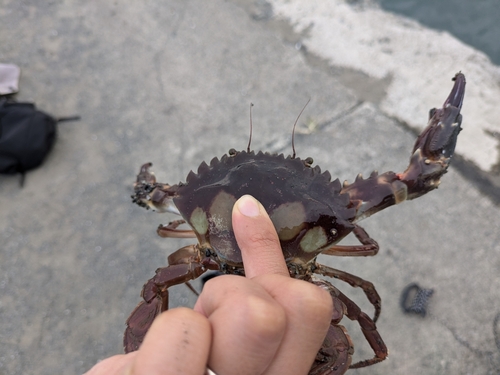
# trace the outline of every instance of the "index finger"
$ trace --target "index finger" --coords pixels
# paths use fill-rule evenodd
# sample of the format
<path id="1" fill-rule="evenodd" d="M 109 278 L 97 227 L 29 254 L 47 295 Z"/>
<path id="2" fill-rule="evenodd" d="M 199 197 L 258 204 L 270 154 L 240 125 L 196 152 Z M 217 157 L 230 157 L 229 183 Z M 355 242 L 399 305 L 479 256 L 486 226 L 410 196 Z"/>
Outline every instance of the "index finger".
<path id="1" fill-rule="evenodd" d="M 232 213 L 232 220 L 234 233 L 239 246 L 241 250 L 246 275 L 249 279 L 257 276 L 269 274 L 278 274 L 289 277 L 288 269 L 285 261 L 277 234 L 273 224 L 263 206 L 256 199 L 249 195 L 244 195 L 235 203 Z"/>

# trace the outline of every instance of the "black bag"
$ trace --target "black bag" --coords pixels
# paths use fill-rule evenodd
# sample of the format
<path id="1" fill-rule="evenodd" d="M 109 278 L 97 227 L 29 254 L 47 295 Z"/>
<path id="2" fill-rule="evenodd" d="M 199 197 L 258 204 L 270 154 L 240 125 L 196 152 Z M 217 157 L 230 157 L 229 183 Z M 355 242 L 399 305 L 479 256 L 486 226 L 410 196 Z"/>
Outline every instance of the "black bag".
<path id="1" fill-rule="evenodd" d="M 56 138 L 57 122 L 79 120 L 79 116 L 60 118 L 55 118 L 41 111 L 37 110 L 33 103 L 19 103 L 0 96 L 0 174 L 12 174 L 21 173 L 21 185 L 23 184 L 26 171 L 33 169 L 41 165 L 45 158 L 52 148 Z"/>
<path id="2" fill-rule="evenodd" d="M 23 174 L 27 171 L 37 167 L 41 164 L 51 149 L 55 141 L 57 120 L 51 116 L 41 111 L 37 110 L 34 104 L 30 103 L 22 103 L 3 101 L 0 100 L 0 173 L 9 174 L 19 173 Z"/>

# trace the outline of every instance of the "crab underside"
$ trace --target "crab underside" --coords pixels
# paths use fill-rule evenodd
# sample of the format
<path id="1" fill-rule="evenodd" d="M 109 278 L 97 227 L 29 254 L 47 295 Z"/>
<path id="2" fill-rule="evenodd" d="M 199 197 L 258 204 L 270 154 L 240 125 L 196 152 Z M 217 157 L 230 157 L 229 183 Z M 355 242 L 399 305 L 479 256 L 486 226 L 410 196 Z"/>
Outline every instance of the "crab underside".
<path id="1" fill-rule="evenodd" d="M 209 165 L 203 162 L 196 173 L 190 171 L 185 183 L 170 185 L 157 182 L 155 177 L 149 170 L 151 163 L 142 166 L 135 185 L 134 203 L 161 212 L 173 212 L 181 215 L 182 219 L 170 222 L 167 226 L 160 225 L 157 231 L 160 236 L 178 238 L 197 238 L 198 244 L 182 247 L 168 257 L 168 266 L 157 270 L 155 275 L 143 287 L 142 300 L 129 317 L 124 338 L 125 352 L 137 351 L 155 316 L 168 309 L 168 287 L 194 280 L 209 269 L 229 274 L 244 275 L 242 258 L 232 230 L 231 213 L 235 200 L 248 193 L 261 202 L 269 214 L 278 234 L 291 277 L 309 281 L 330 292 L 334 306 L 334 314 L 323 344 L 310 370 L 310 374 L 343 374 L 347 369 L 367 366 L 384 360 L 389 353 L 375 325 L 381 311 L 381 300 L 373 284 L 354 275 L 317 263 L 316 259 L 319 254 L 343 256 L 370 256 L 378 253 L 378 244 L 358 225 L 358 221 L 392 205 L 421 196 L 438 187 L 442 175 L 446 172 L 453 154 L 462 119 L 460 114 L 465 90 L 465 76 L 459 72 L 454 78 L 455 83 L 442 108 L 431 110 L 428 125 L 416 140 L 408 168 L 402 173 L 387 172 L 380 174 L 373 172 L 366 180 L 359 175 L 354 182 L 341 184 L 338 179 L 332 181 L 329 173 L 311 166 L 312 160 L 258 152 L 232 150 L 220 159 L 214 158 Z M 351 364 L 354 346 L 347 332 L 340 322 L 344 315 L 356 321 L 375 354 L 372 358 Z M 315 274 L 339 279 L 355 287 L 361 288 L 375 310 L 373 318 L 364 313 L 354 302 L 327 281 L 318 279 Z M 340 241 L 352 231 L 361 244 L 352 246 L 338 245 Z M 181 224 L 188 224 L 192 229 L 178 229 Z"/>

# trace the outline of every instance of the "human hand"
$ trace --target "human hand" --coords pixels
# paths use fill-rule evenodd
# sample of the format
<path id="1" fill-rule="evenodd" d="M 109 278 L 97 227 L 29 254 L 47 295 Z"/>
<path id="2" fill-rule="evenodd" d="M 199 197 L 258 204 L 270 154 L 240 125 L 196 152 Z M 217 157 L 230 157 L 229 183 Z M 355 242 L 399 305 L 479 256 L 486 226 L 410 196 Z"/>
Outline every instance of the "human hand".
<path id="1" fill-rule="evenodd" d="M 290 278 L 275 229 L 263 207 L 253 197 L 245 196 L 238 200 L 233 209 L 233 228 L 242 254 L 246 277 L 228 275 L 217 277 L 207 282 L 193 309 L 177 308 L 164 312 L 155 320 L 139 350 L 125 355 L 118 355 L 99 362 L 86 375 L 107 375 L 176 374 L 204 375 L 208 365 L 217 375 L 234 374 L 307 374 L 327 332 L 333 312 L 332 301 L 329 293 L 310 283 Z"/>

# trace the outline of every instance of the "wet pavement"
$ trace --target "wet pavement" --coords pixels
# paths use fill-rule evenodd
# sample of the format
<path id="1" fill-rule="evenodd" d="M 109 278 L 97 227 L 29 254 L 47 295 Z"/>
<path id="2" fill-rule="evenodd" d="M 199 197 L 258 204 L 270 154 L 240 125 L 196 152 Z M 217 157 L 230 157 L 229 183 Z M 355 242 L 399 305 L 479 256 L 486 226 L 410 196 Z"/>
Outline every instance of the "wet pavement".
<path id="1" fill-rule="evenodd" d="M 148 212 L 131 203 L 132 183 L 141 163 L 152 161 L 159 181 L 177 183 L 202 162 L 224 154 L 231 148 L 245 149 L 249 137 L 248 106 L 253 102 L 253 149 L 290 154 L 291 125 L 308 99 L 312 98 L 301 119 L 295 145 L 299 157 L 313 156 L 315 163 L 341 179 L 353 180 L 358 173 L 369 174 L 373 169 L 401 171 L 407 166 L 417 127 L 426 125 L 429 107 L 441 105 L 448 94 L 455 67 L 435 78 L 435 96 L 419 103 L 414 127 L 387 112 L 384 103 L 389 82 L 348 65 L 335 65 L 309 47 L 315 30 L 297 33 L 284 16 L 277 16 L 277 5 L 259 1 L 171 1 L 165 4 L 138 2 L 67 2 L 2 0 L 0 10 L 0 61 L 22 66 L 19 100 L 32 100 L 42 109 L 57 116 L 81 115 L 81 121 L 60 124 L 57 144 L 42 167 L 27 174 L 24 187 L 20 189 L 18 176 L 0 176 L 0 374 L 81 374 L 101 359 L 121 352 L 125 319 L 139 301 L 142 285 L 174 250 L 193 241 L 157 238 L 156 227 L 176 217 Z M 463 133 L 457 145 L 458 161 L 443 178 L 440 188 L 417 200 L 389 209 L 361 222 L 369 234 L 379 242 L 381 250 L 376 257 L 359 259 L 320 258 L 321 262 L 350 272 L 373 282 L 382 298 L 382 314 L 377 326 L 391 353 L 387 360 L 368 369 L 350 370 L 350 374 L 500 374 L 500 276 L 500 238 L 493 171 L 476 167 L 461 150 Z M 399 304 L 401 292 L 412 281 L 433 291 L 425 317 L 405 314 Z M 356 324 L 345 322 L 356 347 L 355 360 L 372 356 Z M 186 287 L 173 287 L 172 306 L 193 305 L 195 297 Z M 372 309 L 360 291 L 345 284 L 335 284 L 371 314 Z M 463 128 L 477 129 L 477 117 L 464 113 Z M 476 102 L 480 87 L 466 91 L 465 105 Z M 409 64 L 397 71 L 407 75 L 426 66 Z M 358 2 L 345 2 L 361 16 Z M 427 82 L 432 80 L 433 68 L 428 68 Z M 490 194 L 483 193 L 488 182 Z"/>

